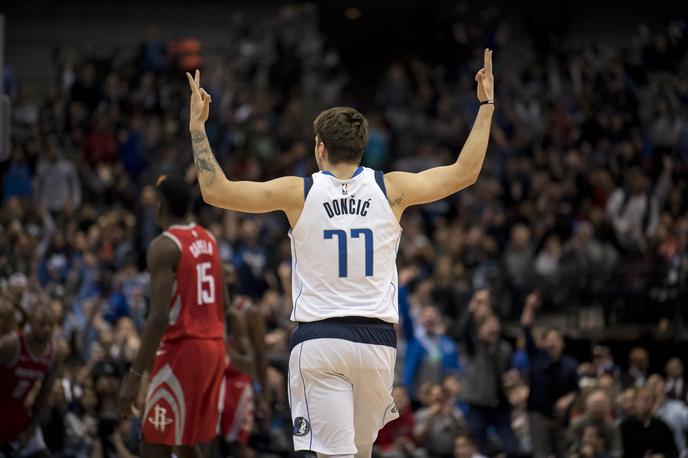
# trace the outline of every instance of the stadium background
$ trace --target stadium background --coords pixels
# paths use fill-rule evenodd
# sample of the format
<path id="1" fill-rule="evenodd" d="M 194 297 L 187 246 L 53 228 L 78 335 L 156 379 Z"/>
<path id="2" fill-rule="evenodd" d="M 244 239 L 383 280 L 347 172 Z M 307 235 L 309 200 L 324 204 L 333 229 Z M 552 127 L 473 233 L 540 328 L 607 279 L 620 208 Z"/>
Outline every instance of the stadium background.
<path id="1" fill-rule="evenodd" d="M 258 1 L 245 4 L 172 2 L 66 2 L 23 1 L 2 7 L 6 16 L 4 89 L 12 101 L 11 159 L 1 163 L 3 192 L 0 271 L 5 298 L 28 308 L 51 305 L 65 318 L 59 332 L 71 355 L 46 432 L 60 448 L 60 417 L 77 407 L 91 384 L 98 400 L 97 415 L 106 414 L 118 381 L 135 347 L 146 310 L 144 249 L 158 231 L 153 222 L 152 185 L 159 174 L 179 174 L 195 179 L 185 121 L 188 96 L 182 71 L 200 66 L 214 101 L 207 132 L 218 158 L 232 178 L 266 179 L 283 174 L 305 175 L 314 171 L 311 119 L 322 109 L 337 104 L 356 106 L 369 117 L 371 132 L 364 163 L 374 168 L 417 170 L 452 160 L 466 136 L 476 109 L 471 81 L 484 47 L 494 48 L 497 107 L 488 158 L 477 185 L 443 202 L 408 211 L 398 266 L 414 278 L 409 284 L 413 309 L 431 303 L 440 307 L 448 335 L 460 339 L 459 326 L 474 290 L 489 286 L 507 338 L 514 343 L 519 335 L 518 319 L 525 295 L 537 287 L 544 296 L 539 322 L 565 327 L 570 351 L 580 362 L 591 360 L 595 344 L 608 345 L 621 372 L 626 369 L 628 349 L 640 345 L 650 350 L 650 371 L 662 372 L 669 356 L 685 357 L 686 275 L 688 127 L 688 77 L 686 6 L 680 1 L 626 7 L 624 2 L 564 2 L 555 6 L 536 2 L 321 2 L 298 4 Z M 223 259 L 232 275 L 232 294 L 250 296 L 268 319 L 273 381 L 279 387 L 289 329 L 289 248 L 283 215 L 250 216 L 217 211 L 203 204 L 198 193 L 193 213 L 222 240 Z M 639 238 L 620 236 L 617 219 L 607 208 L 615 190 L 627 190 L 630 170 L 644 175 L 657 213 L 632 220 Z M 276 392 L 275 418 L 288 418 Z"/>

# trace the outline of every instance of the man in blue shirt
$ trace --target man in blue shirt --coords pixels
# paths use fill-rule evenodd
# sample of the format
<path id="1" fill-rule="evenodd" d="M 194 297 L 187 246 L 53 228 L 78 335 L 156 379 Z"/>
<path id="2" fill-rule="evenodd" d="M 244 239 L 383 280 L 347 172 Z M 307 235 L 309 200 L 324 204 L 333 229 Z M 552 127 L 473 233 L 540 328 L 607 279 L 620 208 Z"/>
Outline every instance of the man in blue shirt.
<path id="1" fill-rule="evenodd" d="M 403 383 L 413 398 L 417 400 L 417 390 L 423 382 L 441 383 L 445 376 L 454 373 L 459 373 L 461 369 L 457 344 L 453 339 L 445 334 L 438 309 L 432 305 L 426 305 L 421 308 L 418 319 L 421 326 L 417 326 L 411 312 L 411 306 L 409 300 L 409 291 L 404 278 L 408 276 L 403 272 L 400 276 L 399 303 L 399 313 L 404 337 L 406 341 L 406 350 L 403 374 Z"/>
<path id="2" fill-rule="evenodd" d="M 571 357 L 563 354 L 564 341 L 562 332 L 555 328 L 547 328 L 543 334 L 542 347 L 536 344 L 532 334 L 535 312 L 540 303 L 539 293 L 531 293 L 526 299 L 521 320 L 526 341 L 526 347 L 530 364 L 530 389 L 528 401 L 529 420 L 535 458 L 547 457 L 553 453 L 559 458 L 566 457 L 566 421 L 569 409 L 578 392 L 577 362 Z"/>

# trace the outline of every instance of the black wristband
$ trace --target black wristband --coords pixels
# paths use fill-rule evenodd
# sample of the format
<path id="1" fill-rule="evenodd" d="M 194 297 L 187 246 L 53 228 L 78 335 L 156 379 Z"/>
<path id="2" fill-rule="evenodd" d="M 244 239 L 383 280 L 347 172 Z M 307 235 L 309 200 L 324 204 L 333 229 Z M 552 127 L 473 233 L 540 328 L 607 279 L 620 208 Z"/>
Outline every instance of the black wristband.
<path id="1" fill-rule="evenodd" d="M 494 105 L 495 104 L 495 100 L 493 99 L 486 99 L 488 100 L 480 101 L 479 104 L 480 106 L 490 104 Z"/>

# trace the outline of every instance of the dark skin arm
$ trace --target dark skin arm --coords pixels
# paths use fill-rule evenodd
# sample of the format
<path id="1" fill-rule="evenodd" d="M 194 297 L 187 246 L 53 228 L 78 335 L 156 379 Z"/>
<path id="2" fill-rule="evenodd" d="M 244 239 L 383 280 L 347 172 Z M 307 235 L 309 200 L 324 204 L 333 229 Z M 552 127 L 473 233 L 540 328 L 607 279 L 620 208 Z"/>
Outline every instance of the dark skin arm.
<path id="1" fill-rule="evenodd" d="M 141 381 L 141 374 L 151 370 L 155 355 L 169 322 L 169 303 L 172 296 L 176 268 L 180 255 L 179 249 L 168 237 L 158 236 L 150 245 L 147 254 L 147 268 L 150 274 L 150 311 L 142 332 L 140 349 L 132 364 L 131 369 L 126 375 L 119 394 L 118 409 L 121 415 L 128 416 L 133 414 L 133 408 L 139 389 Z"/>
<path id="2" fill-rule="evenodd" d="M 224 269 L 222 269 L 222 277 L 223 305 L 226 323 L 232 343 L 226 347 L 231 360 L 241 372 L 255 376 L 255 367 L 250 345 L 247 335 L 246 327 L 244 321 L 239 313 L 231 307 L 231 303 Z"/>
<path id="3" fill-rule="evenodd" d="M 235 309 L 230 309 L 226 317 L 229 323 L 232 340 L 232 344 L 228 345 L 228 350 L 231 360 L 240 371 L 255 378 L 255 366 L 252 353 L 245 326 L 244 321 L 239 313 Z"/>
<path id="4" fill-rule="evenodd" d="M 244 318 L 251 346 L 256 367 L 256 378 L 264 390 L 267 385 L 267 371 L 268 365 L 267 361 L 265 340 L 266 330 L 265 322 L 262 313 L 254 308 L 249 308 L 245 313 Z"/>

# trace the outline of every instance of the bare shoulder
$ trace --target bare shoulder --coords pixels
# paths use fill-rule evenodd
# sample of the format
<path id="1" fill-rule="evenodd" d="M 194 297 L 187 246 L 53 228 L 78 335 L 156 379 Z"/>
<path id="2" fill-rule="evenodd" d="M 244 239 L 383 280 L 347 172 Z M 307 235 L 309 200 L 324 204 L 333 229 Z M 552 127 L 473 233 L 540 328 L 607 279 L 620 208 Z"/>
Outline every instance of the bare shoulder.
<path id="1" fill-rule="evenodd" d="M 304 178 L 296 176 L 286 176 L 277 178 L 267 182 L 270 186 L 268 192 L 270 198 L 279 198 L 283 199 L 286 197 L 291 203 L 295 203 L 303 202 Z"/>
<path id="2" fill-rule="evenodd" d="M 149 270 L 154 269 L 158 269 L 162 267 L 176 266 L 180 256 L 180 247 L 169 237 L 162 234 L 153 239 L 147 250 L 147 262 Z"/>
<path id="3" fill-rule="evenodd" d="M 412 204 L 409 193 L 409 186 L 413 186 L 412 180 L 416 174 L 406 172 L 395 171 L 384 174 L 384 179 L 387 196 L 387 199 L 392 210 L 399 222 L 404 211 L 408 206 Z"/>

